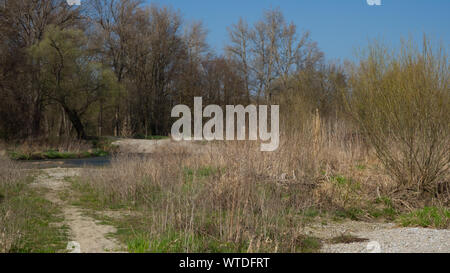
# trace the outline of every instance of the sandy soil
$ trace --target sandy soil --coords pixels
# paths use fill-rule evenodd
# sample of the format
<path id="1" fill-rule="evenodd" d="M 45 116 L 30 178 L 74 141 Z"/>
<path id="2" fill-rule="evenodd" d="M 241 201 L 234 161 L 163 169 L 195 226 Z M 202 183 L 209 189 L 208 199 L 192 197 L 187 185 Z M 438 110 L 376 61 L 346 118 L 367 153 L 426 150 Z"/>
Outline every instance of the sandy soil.
<path id="1" fill-rule="evenodd" d="M 63 179 L 66 177 L 70 177 L 78 175 L 80 169 L 71 169 L 56 168 L 52 169 L 43 169 L 42 172 L 31 186 L 47 188 L 49 190 L 46 194 L 45 198 L 61 207 L 65 219 L 65 223 L 70 229 L 70 236 L 72 241 L 68 243 L 68 251 L 74 253 L 93 253 L 118 252 L 124 248 L 115 240 L 107 237 L 108 233 L 113 233 L 117 230 L 111 226 L 100 224 L 94 219 L 85 215 L 82 209 L 67 204 L 59 198 L 59 194 L 63 191 L 69 188 L 68 182 Z"/>

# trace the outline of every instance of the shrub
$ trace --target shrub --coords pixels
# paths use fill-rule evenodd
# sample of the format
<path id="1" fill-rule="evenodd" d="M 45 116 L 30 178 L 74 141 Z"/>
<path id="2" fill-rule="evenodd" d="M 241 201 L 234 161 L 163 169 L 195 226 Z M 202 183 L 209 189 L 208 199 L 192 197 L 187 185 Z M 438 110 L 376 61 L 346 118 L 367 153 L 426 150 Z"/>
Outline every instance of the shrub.
<path id="1" fill-rule="evenodd" d="M 402 197 L 420 196 L 434 197 L 448 194 L 448 174 L 450 163 L 450 105 L 449 76 L 447 55 L 441 50 L 433 50 L 426 38 L 421 53 L 410 44 L 405 44 L 398 54 L 392 54 L 384 47 L 376 45 L 370 47 L 367 56 L 358 66 L 351 70 L 350 83 L 352 94 L 349 99 L 351 111 L 368 139 L 375 149 L 377 156 L 387 170 L 397 181 Z"/>

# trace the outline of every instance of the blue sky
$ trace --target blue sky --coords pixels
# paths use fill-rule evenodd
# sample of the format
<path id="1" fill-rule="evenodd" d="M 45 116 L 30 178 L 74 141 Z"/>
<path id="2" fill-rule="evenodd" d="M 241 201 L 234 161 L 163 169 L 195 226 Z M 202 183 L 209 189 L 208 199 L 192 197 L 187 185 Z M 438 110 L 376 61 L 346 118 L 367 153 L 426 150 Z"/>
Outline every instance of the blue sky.
<path id="1" fill-rule="evenodd" d="M 225 0 L 147 0 L 151 2 L 169 6 L 180 11 L 186 21 L 199 20 L 203 21 L 209 32 L 208 41 L 212 48 L 219 54 L 223 52 L 223 48 L 228 39 L 227 27 L 238 21 L 239 17 L 245 18 L 247 22 L 251 23 L 259 19 L 265 9 L 280 7 L 288 21 L 292 21 L 298 26 L 299 30 L 310 30 L 313 40 L 318 42 L 319 47 L 325 52 L 327 59 L 335 60 L 354 59 L 356 50 L 367 45 L 369 39 L 377 38 L 394 47 L 399 46 L 401 37 L 412 37 L 419 42 L 423 33 L 427 33 L 431 38 L 442 43 L 448 50 L 450 43 L 450 0 L 381 0 L 382 6 L 369 6 L 365 0 Z"/>

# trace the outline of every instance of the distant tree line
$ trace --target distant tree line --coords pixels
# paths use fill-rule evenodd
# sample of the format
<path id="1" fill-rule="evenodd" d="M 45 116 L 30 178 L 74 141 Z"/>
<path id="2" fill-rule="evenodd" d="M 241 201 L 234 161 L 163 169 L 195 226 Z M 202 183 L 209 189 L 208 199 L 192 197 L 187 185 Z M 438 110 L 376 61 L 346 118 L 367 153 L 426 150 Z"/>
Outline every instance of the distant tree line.
<path id="1" fill-rule="evenodd" d="M 208 46 L 206 40 L 207 32 L 201 22 L 184 22 L 179 13 L 169 8 L 145 4 L 139 0 L 94 0 L 84 2 L 82 6 L 69 6 L 65 0 L 0 0 L 0 138 L 15 139 L 68 136 L 83 138 L 90 136 L 112 135 L 121 136 L 169 134 L 171 124 L 170 109 L 177 104 L 193 105 L 193 96 L 202 96 L 205 103 L 214 103 L 219 105 L 261 103 L 280 100 L 280 94 L 297 93 L 301 92 L 314 108 L 329 111 L 338 87 L 344 85 L 344 75 L 339 67 L 324 64 L 323 54 L 311 39 L 308 32 L 299 33 L 295 25 L 286 21 L 279 9 L 267 10 L 258 22 L 249 26 L 243 19 L 228 28 L 230 39 L 223 56 L 216 54 Z"/>

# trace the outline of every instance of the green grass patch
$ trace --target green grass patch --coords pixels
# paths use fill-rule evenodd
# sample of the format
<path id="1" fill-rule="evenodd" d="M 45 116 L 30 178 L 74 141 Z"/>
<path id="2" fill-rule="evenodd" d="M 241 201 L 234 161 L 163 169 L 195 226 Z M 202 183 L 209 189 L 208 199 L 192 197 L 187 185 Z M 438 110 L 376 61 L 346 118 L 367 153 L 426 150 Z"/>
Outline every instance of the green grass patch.
<path id="1" fill-rule="evenodd" d="M 398 220 L 402 226 L 406 227 L 410 226 L 427 227 L 434 228 L 445 229 L 450 227 L 450 210 L 446 208 L 438 207 L 424 207 L 424 208 L 407 214 L 401 215 Z"/>
<path id="2" fill-rule="evenodd" d="M 300 211 L 300 213 L 299 213 L 301 221 L 305 223 L 312 223 L 317 221 L 316 219 L 319 217 L 325 217 L 325 213 L 322 211 L 316 208 L 312 207 L 308 208 Z"/>
<path id="3" fill-rule="evenodd" d="M 303 253 L 314 253 L 319 252 L 322 246 L 322 241 L 318 238 L 311 236 L 301 236 L 301 238 L 296 240 L 298 240 L 298 246 L 296 250 L 296 252 Z"/>
<path id="4" fill-rule="evenodd" d="M 395 208 L 390 198 L 385 196 L 384 196 L 377 198 L 373 204 L 369 204 L 367 211 L 370 216 L 376 219 L 384 218 L 385 219 L 389 221 L 393 221 L 397 218 L 399 214 Z"/>
<path id="5" fill-rule="evenodd" d="M 321 213 L 321 211 L 317 209 L 312 207 L 312 208 L 305 209 L 303 212 L 303 215 L 306 217 L 310 218 L 314 218 L 320 215 Z"/>
<path id="6" fill-rule="evenodd" d="M 68 239 L 68 228 L 63 223 L 62 212 L 58 206 L 43 198 L 45 191 L 31 188 L 27 184 L 33 179 L 28 177 L 26 183 L 20 183 L 9 189 L 4 188 L 0 189 L 4 197 L 0 204 L 0 213 L 3 214 L 8 211 L 12 217 L 10 217 L 8 224 L 12 231 L 18 235 L 8 251 L 12 253 L 47 253 L 64 252 Z"/>
<path id="7" fill-rule="evenodd" d="M 361 216 L 364 215 L 364 210 L 363 210 L 359 208 L 350 208 L 348 209 L 343 209 L 334 211 L 333 220 L 337 220 L 338 221 L 344 219 L 350 219 L 356 221 L 360 220 Z"/>
<path id="8" fill-rule="evenodd" d="M 137 190 L 133 200 L 129 198 L 123 198 L 123 196 L 118 196 L 118 193 L 113 191 L 104 190 L 92 187 L 91 185 L 80 180 L 82 178 L 76 177 L 72 177 L 67 179 L 66 179 L 71 185 L 74 191 L 70 197 L 70 201 L 71 205 L 78 206 L 95 210 L 100 210 L 109 209 L 113 210 L 126 209 L 136 209 L 149 204 L 147 203 L 157 202 L 163 198 L 165 198 L 168 193 L 163 193 L 158 185 L 150 182 L 149 178 L 145 178 L 138 184 L 139 190 Z M 66 194 L 64 197 L 68 197 Z"/>
<path id="9" fill-rule="evenodd" d="M 384 208 L 380 209 L 376 208 L 370 208 L 368 211 L 369 215 L 375 219 L 384 218 L 387 220 L 391 221 L 395 219 L 398 214 L 396 210 L 393 208 Z"/>
<path id="10" fill-rule="evenodd" d="M 183 187 L 184 192 L 192 192 L 193 190 L 200 189 L 202 186 L 201 182 L 205 179 L 214 175 L 220 172 L 221 170 L 220 168 L 209 166 L 204 166 L 206 167 L 201 167 L 197 169 L 194 169 L 186 167 L 183 170 L 183 174 L 185 183 Z"/>
<path id="11" fill-rule="evenodd" d="M 197 169 L 193 169 L 185 167 L 184 170 L 185 181 L 187 182 L 191 182 L 194 178 L 205 178 L 214 175 L 220 171 L 220 168 L 209 166 L 204 166 L 206 167 L 201 167 Z"/>
<path id="12" fill-rule="evenodd" d="M 110 209 L 115 210 L 129 207 L 132 204 L 121 202 L 116 202 L 107 197 L 109 196 L 102 195 L 88 184 L 86 183 L 81 183 L 78 179 L 74 177 L 68 179 L 72 186 L 75 191 L 75 196 L 68 196 L 66 195 L 64 196 L 70 198 L 71 205 L 78 206 L 95 210 L 99 210 Z"/>
<path id="13" fill-rule="evenodd" d="M 211 237 L 197 234 L 180 232 L 170 230 L 162 234 L 154 235 L 137 234 L 128 239 L 127 242 L 128 251 L 132 253 L 183 253 L 187 252 L 206 253 L 234 253 L 238 252 L 240 253 L 245 252 L 247 245 L 239 245 L 229 242 L 221 242 Z"/>
<path id="14" fill-rule="evenodd" d="M 331 177 L 331 181 L 335 183 L 338 186 L 344 188 L 346 188 L 351 191 L 357 191 L 361 189 L 360 183 L 350 178 L 347 178 L 341 175 L 336 175 Z"/>
<path id="15" fill-rule="evenodd" d="M 91 141 L 92 145 L 92 148 L 97 151 L 101 151 L 106 152 L 109 154 L 114 153 L 118 150 L 118 146 L 117 145 L 113 145 L 113 143 L 116 139 L 109 137 L 101 137 L 99 138 L 95 138 Z"/>

